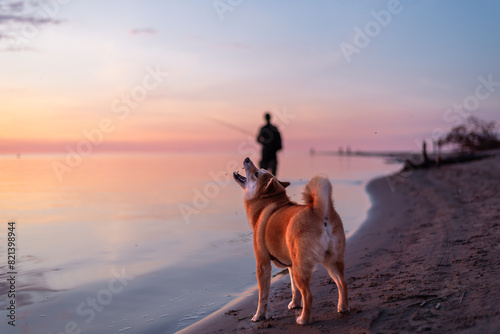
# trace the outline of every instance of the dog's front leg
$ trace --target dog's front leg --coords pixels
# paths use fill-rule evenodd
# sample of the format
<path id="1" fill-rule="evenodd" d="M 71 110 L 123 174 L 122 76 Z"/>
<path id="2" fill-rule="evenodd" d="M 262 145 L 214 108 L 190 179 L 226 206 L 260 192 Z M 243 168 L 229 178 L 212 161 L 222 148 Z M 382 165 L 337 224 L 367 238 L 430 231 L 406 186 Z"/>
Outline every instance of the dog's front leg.
<path id="1" fill-rule="evenodd" d="M 300 308 L 301 306 L 301 300 L 302 296 L 300 292 L 296 286 L 294 282 L 293 276 L 292 269 L 290 266 L 289 269 L 288 267 L 291 284 L 292 296 L 292 301 L 289 303 L 288 308 L 291 309 Z"/>
<path id="2" fill-rule="evenodd" d="M 269 259 L 265 261 L 257 264 L 257 277 L 259 289 L 259 297 L 258 308 L 256 313 L 252 319 L 252 321 L 258 321 L 266 319 L 267 305 L 269 295 L 271 278 L 271 263 Z"/>

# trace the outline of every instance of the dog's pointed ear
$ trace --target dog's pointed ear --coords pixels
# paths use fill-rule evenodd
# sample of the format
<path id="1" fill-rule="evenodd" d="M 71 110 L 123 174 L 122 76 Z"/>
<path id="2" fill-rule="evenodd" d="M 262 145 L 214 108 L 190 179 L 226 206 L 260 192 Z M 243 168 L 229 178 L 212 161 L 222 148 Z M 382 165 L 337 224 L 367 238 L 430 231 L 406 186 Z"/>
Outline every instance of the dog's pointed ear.
<path id="1" fill-rule="evenodd" d="M 263 190 L 263 194 L 264 193 L 274 192 L 276 189 L 276 183 L 274 179 L 275 178 L 270 178 Z"/>
<path id="2" fill-rule="evenodd" d="M 290 182 L 286 181 L 279 181 L 280 184 L 285 188 L 287 188 L 290 184 Z"/>
<path id="3" fill-rule="evenodd" d="M 274 178 L 270 178 L 263 190 L 262 192 L 265 193 L 272 193 L 277 191 L 279 186 L 281 185 L 284 188 L 288 187 L 290 184 L 290 182 L 284 181 L 280 181 Z"/>

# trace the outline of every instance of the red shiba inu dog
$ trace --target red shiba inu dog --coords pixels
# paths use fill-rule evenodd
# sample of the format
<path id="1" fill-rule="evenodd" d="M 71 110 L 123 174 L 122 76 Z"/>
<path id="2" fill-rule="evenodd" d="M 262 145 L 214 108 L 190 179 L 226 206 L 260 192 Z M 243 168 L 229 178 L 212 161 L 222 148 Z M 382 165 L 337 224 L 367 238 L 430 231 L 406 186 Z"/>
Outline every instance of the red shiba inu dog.
<path id="1" fill-rule="evenodd" d="M 279 268 L 287 267 L 290 274 L 292 293 L 292 301 L 288 304 L 289 309 L 300 308 L 303 300 L 303 311 L 297 319 L 297 324 L 305 324 L 311 321 L 312 298 L 310 284 L 313 269 L 320 262 L 338 286 L 339 296 L 337 309 L 340 314 L 348 311 L 348 293 L 344 275 L 345 236 L 342 221 L 333 206 L 331 182 L 324 176 L 315 176 L 306 186 L 303 193 L 304 206 L 290 201 L 285 189 L 291 183 L 278 181 L 270 172 L 263 169 L 257 169 L 248 157 L 244 161 L 245 177 L 234 171 L 234 179 L 244 190 L 244 202 L 248 218 L 253 231 L 253 242 L 257 265 L 257 275 L 259 290 L 259 301 L 257 311 L 252 321 L 265 320 L 271 279 L 271 261 Z"/>

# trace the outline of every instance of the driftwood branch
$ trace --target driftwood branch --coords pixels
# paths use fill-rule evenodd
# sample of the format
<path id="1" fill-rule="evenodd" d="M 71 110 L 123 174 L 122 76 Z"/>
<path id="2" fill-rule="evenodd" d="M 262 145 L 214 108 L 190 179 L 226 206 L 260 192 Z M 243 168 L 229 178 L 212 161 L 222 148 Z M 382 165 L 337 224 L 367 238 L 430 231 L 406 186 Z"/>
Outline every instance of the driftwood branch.
<path id="1" fill-rule="evenodd" d="M 462 303 L 466 293 L 466 291 L 464 291 L 460 300 L 460 305 Z"/>

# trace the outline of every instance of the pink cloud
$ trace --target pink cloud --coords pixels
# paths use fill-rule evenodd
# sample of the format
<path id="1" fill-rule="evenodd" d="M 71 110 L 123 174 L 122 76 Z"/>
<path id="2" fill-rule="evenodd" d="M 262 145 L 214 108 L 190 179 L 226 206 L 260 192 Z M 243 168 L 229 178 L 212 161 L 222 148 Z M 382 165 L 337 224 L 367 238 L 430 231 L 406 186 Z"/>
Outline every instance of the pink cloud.
<path id="1" fill-rule="evenodd" d="M 150 28 L 135 28 L 131 30 L 130 29 L 130 34 L 135 35 L 143 34 L 152 35 L 157 33 L 158 32 L 154 29 Z"/>
<path id="2" fill-rule="evenodd" d="M 246 50 L 253 49 L 248 45 L 236 42 L 231 42 L 233 43 L 214 43 L 215 47 L 220 48 L 229 49 L 233 49 Z"/>

